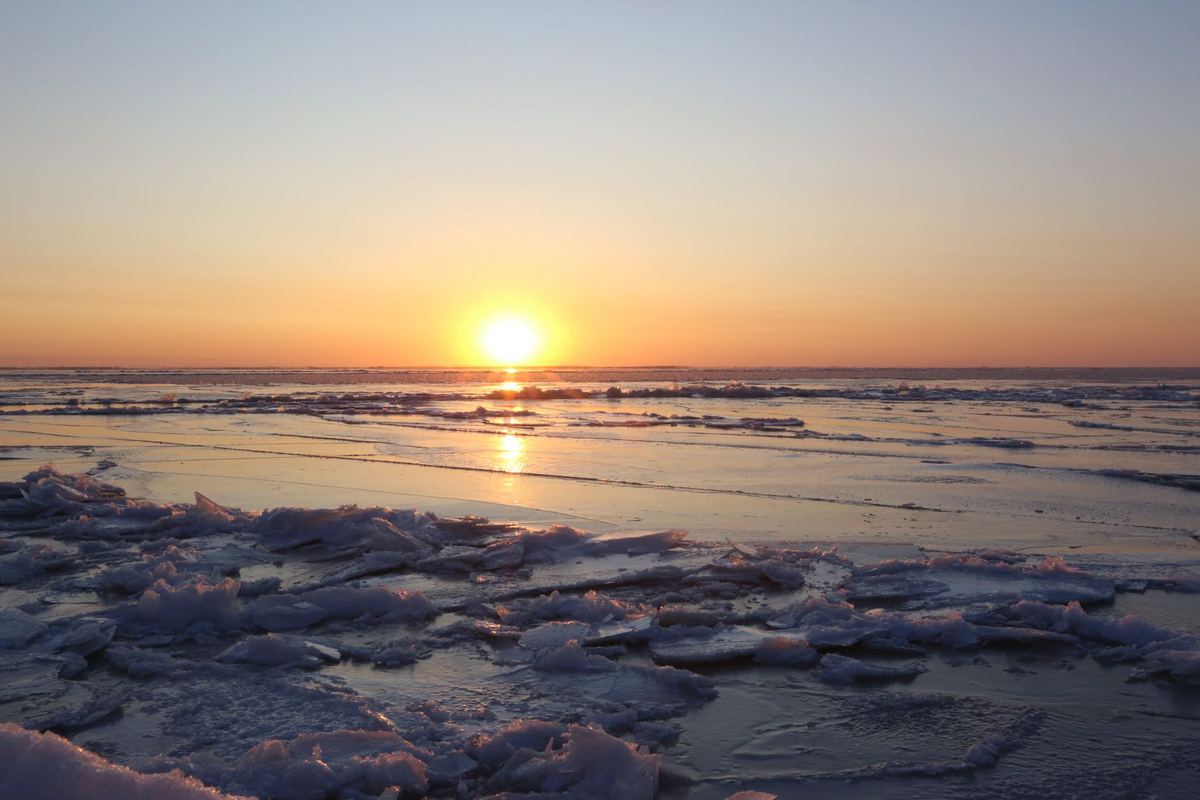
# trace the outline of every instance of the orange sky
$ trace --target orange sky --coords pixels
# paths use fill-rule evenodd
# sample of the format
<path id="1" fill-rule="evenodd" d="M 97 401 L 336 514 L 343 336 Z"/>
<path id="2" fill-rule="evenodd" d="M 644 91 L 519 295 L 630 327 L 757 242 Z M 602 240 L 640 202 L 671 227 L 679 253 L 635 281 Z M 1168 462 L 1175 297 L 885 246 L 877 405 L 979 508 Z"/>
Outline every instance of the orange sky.
<path id="1" fill-rule="evenodd" d="M 470 365 L 484 362 L 478 328 L 497 312 L 524 315 L 541 327 L 543 364 L 834 365 L 850 366 L 1195 365 L 1200 357 L 1200 100 L 1196 88 L 1195 8 L 962 9 L 930 4 L 899 11 L 831 6 L 816 17 L 795 4 L 577 7 L 530 2 L 521 14 L 475 13 L 438 4 L 372 8 L 352 19 L 322 7 L 303 7 L 284 25 L 266 9 L 80 9 L 69 27 L 37 4 L 6 8 L 0 21 L 0 67 L 22 79 L 0 83 L 7 120 L 0 133 L 0 365 L 279 366 Z"/>

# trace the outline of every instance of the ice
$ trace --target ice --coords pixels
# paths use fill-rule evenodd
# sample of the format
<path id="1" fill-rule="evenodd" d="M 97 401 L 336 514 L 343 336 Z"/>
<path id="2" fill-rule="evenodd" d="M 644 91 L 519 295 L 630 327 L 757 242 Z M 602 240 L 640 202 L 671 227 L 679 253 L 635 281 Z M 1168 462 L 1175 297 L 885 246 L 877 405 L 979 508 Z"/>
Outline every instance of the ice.
<path id="1" fill-rule="evenodd" d="M 1185 684 L 1200 685 L 1200 644 L 1191 640 L 1187 645 L 1191 649 L 1167 649 L 1153 650 L 1147 653 L 1144 660 L 1133 676 L 1138 677 L 1149 675 L 1164 674 L 1175 680 Z"/>
<path id="2" fill-rule="evenodd" d="M 549 622 L 527 631 L 520 636 L 518 642 L 522 647 L 533 650 L 548 650 L 563 646 L 572 640 L 583 641 L 587 639 L 591 632 L 591 626 L 578 622 Z"/>
<path id="3" fill-rule="evenodd" d="M 1024 599 L 1063 604 L 1070 601 L 1097 602 L 1111 600 L 1115 590 L 1114 581 L 1070 569 L 1061 562 L 1051 559 L 1035 565 L 1015 564 L 973 555 L 950 555 L 919 561 L 890 561 L 857 569 L 847 583 L 845 597 L 852 602 L 887 601 L 897 602 L 908 608 L 932 608 L 959 605 L 1010 602 Z"/>
<path id="4" fill-rule="evenodd" d="M 116 712 L 127 701 L 127 693 L 121 690 L 93 694 L 84 704 L 76 708 L 64 709 L 43 717 L 35 718 L 26 722 L 26 727 L 41 731 L 74 732 L 90 727 Z"/>
<path id="5" fill-rule="evenodd" d="M 354 692 L 335 679 L 321 676 L 332 664 L 317 671 L 218 662 L 205 654 L 202 660 L 178 658 L 169 670 L 137 678 L 122 718 L 90 731 L 91 741 L 119 742 L 125 759 L 149 769 L 142 761 L 165 754 L 176 757 L 164 768 L 178 768 L 229 791 L 252 793 L 249 786 L 237 787 L 235 763 L 254 747 L 271 738 L 289 742 L 302 736 L 351 731 L 358 733 L 395 732 L 396 727 L 370 699 Z M 148 724 L 156 732 L 152 744 L 139 738 Z"/>
<path id="6" fill-rule="evenodd" d="M 563 619 L 592 623 L 599 623 L 623 618 L 638 608 L 632 604 L 601 595 L 593 589 L 581 595 L 570 595 L 555 591 L 533 598 L 512 600 L 497 607 L 496 612 L 502 621 L 512 624 L 528 624 L 532 621 Z"/>
<path id="7" fill-rule="evenodd" d="M 375 796 L 391 787 L 397 787 L 403 796 L 423 796 L 429 788 L 427 762 L 432 756 L 428 751 L 418 748 L 393 732 L 339 731 L 328 733 L 301 735 L 287 742 L 272 739 L 255 746 L 240 758 L 236 765 L 237 783 L 261 796 L 295 798 L 299 800 L 320 800 L 334 793 L 355 791 Z"/>
<path id="8" fill-rule="evenodd" d="M 1038 692 L 1048 673 L 1106 669 L 1118 685 L 1127 678 L 1175 682 L 1179 692 L 1200 681 L 1200 649 L 1192 633 L 1089 605 L 1125 601 L 1131 577 L 1115 567 L 1100 574 L 1056 560 L 994 550 L 927 557 L 916 547 L 882 544 L 834 549 L 790 542 L 691 542 L 677 529 L 596 533 L 561 524 L 532 528 L 377 507 L 240 512 L 200 496 L 194 505 L 128 499 L 117 487 L 45 470 L 0 492 L 0 557 L 13 557 L 15 584 L 0 591 L 0 719 L 61 731 L 119 763 L 157 774 L 173 769 L 225 792 L 279 798 L 418 796 L 652 797 L 659 781 L 658 753 L 690 759 L 700 798 L 723 796 L 740 784 L 789 796 L 796 786 L 740 779 L 774 756 L 752 751 L 759 737 L 812 743 L 823 724 L 810 718 L 812 705 L 869 696 L 944 691 L 969 694 L 981 670 L 1007 679 L 1005 693 Z M 1028 738 L 1023 728 L 969 729 L 948 753 L 908 755 L 903 709 L 890 717 L 856 716 L 845 738 L 787 754 L 812 781 L 938 779 L 988 767 Z M 731 708 L 728 736 L 747 743 L 741 771 L 706 772 L 698 739 L 724 728 L 695 722 L 713 707 Z M 751 725 L 739 715 L 755 713 L 750 696 L 774 679 L 785 689 L 764 701 L 767 722 Z M 1157 599 L 1191 579 L 1173 570 L 1170 583 L 1142 576 L 1139 598 Z M 861 740 L 862 759 L 841 758 L 848 742 Z M 169 776 L 127 773 L 136 781 Z"/>
<path id="9" fill-rule="evenodd" d="M 1023 712 L 1010 722 L 1003 731 L 986 737 L 972 745 L 964 755 L 964 766 L 975 767 L 987 767 L 995 765 L 1003 754 L 1019 746 L 1041 726 L 1044 716 L 1041 711 L 1030 709 Z"/>
<path id="10" fill-rule="evenodd" d="M 294 595 L 283 595 L 269 594 L 256 599 L 246 607 L 246 617 L 251 624 L 268 631 L 282 631 L 303 629 L 329 618 L 327 610 L 320 606 Z"/>
<path id="11" fill-rule="evenodd" d="M 371 656 L 372 662 L 381 667 L 392 667 L 410 664 L 418 660 L 419 656 L 416 650 L 411 647 L 401 644 L 384 648 Z"/>
<path id="12" fill-rule="evenodd" d="M 760 641 L 754 653 L 754 660 L 760 663 L 784 666 L 809 666 L 817 662 L 819 658 L 818 652 L 803 641 L 780 636 L 771 636 Z"/>
<path id="13" fill-rule="evenodd" d="M 126 497 L 122 489 L 96 480 L 85 474 L 62 474 L 49 465 L 28 474 L 20 484 L 7 484 L 18 489 L 20 499 L 0 500 L 0 515 L 38 521 L 63 539 L 114 540 L 134 537 L 144 539 L 199 536 L 231 530 L 245 516 L 221 508 L 200 495 L 194 505 L 155 504 Z"/>
<path id="14" fill-rule="evenodd" d="M 1006 618 L 1008 624 L 1027 626 L 1046 631 L 1071 634 L 1087 639 L 1118 645 L 1145 645 L 1178 637 L 1180 633 L 1149 624 L 1131 615 L 1115 620 L 1095 617 L 1088 614 L 1076 600 L 1064 605 L 1051 605 L 1033 600 L 1022 600 L 995 615 Z"/>
<path id="15" fill-rule="evenodd" d="M 137 565 L 110 568 L 102 572 L 92 581 L 92 586 L 99 592 L 118 592 L 126 594 L 137 594 L 148 588 L 157 580 L 162 579 L 172 583 L 178 574 L 178 568 L 172 561 L 165 561 L 158 562 L 149 562 Z"/>
<path id="16" fill-rule="evenodd" d="M 613 694 L 614 698 L 622 696 L 634 701 L 651 700 L 662 703 L 679 705 L 695 698 L 710 699 L 716 695 L 714 681 L 709 677 L 683 669 L 668 666 L 646 667 L 637 665 L 629 666 L 622 665 L 616 674 L 628 685 L 629 693 L 617 692 Z M 648 681 L 655 685 L 653 690 L 649 693 L 639 696 L 643 690 L 638 684 Z"/>
<path id="17" fill-rule="evenodd" d="M 717 630 L 705 631 L 697 635 L 680 638 L 657 640 L 651 643 L 651 651 L 657 661 L 673 664 L 695 664 L 710 663 L 752 657 L 766 640 L 784 638 L 784 634 L 774 631 L 759 630 L 743 626 L 736 626 Z M 803 638 L 797 637 L 798 641 L 808 644 Z"/>
<path id="18" fill-rule="evenodd" d="M 973 647 L 982 641 L 979 627 L 968 622 L 956 611 L 936 617 L 906 618 L 880 614 L 877 618 L 894 620 L 896 624 L 890 635 L 902 641 L 923 644 L 927 644 L 956 649 Z"/>
<path id="19" fill-rule="evenodd" d="M 139 620 L 151 627 L 171 631 L 183 631 L 194 625 L 200 625 L 217 630 L 237 629 L 241 624 L 241 609 L 237 597 L 241 583 L 231 578 L 226 578 L 217 583 L 211 583 L 202 576 L 190 582 L 175 587 L 161 578 L 143 593 L 136 606 L 136 615 Z"/>
<path id="20" fill-rule="evenodd" d="M 1032 448 L 1036 446 L 1032 441 L 1021 439 L 1001 437 L 969 437 L 957 441 L 968 444 L 991 447 L 1010 449 L 1025 449 Z"/>
<path id="21" fill-rule="evenodd" d="M 1164 486 L 1171 486 L 1194 491 L 1200 491 L 1200 475 L 1186 474 L 1175 474 L 1153 473 L 1136 470 L 1110 469 L 1097 470 L 1097 474 L 1109 477 L 1135 481 Z"/>
<path id="22" fill-rule="evenodd" d="M 489 788 L 548 793 L 585 800 L 651 800 L 658 788 L 658 757 L 638 751 L 634 745 L 612 736 L 597 727 L 577 725 L 570 725 L 562 736 L 563 745 L 555 749 L 521 749 L 514 752 L 489 782 Z"/>
<path id="23" fill-rule="evenodd" d="M 852 605 L 836 600 L 832 602 L 816 598 L 811 598 L 798 606 L 794 606 L 772 615 L 767 621 L 768 626 L 776 630 L 774 635 L 801 638 L 816 647 L 847 647 L 858 643 L 867 638 L 888 633 L 893 627 L 887 620 L 858 611 Z"/>
<path id="24" fill-rule="evenodd" d="M 595 645 L 646 642 L 662 634 L 662 630 L 659 626 L 658 621 L 655 616 L 647 615 L 632 617 L 604 624 L 595 625 L 592 632 L 587 638 L 587 643 Z"/>
<path id="25" fill-rule="evenodd" d="M 256 626 L 271 631 L 282 631 L 306 628 L 328 619 L 353 619 L 368 617 L 392 620 L 420 621 L 433 615 L 433 608 L 421 593 L 379 586 L 367 587 L 338 586 L 318 589 L 297 595 L 267 595 L 256 599 L 249 604 L 246 610 L 247 619 Z"/>
<path id="26" fill-rule="evenodd" d="M 174 587 L 201 578 L 216 583 L 226 576 L 238 574 L 241 569 L 262 561 L 264 556 L 250 548 L 229 542 L 216 546 L 228 537 L 213 536 L 202 545 L 181 543 L 170 539 L 144 543 L 140 546 L 141 562 L 105 568 L 94 577 L 78 582 L 81 588 L 90 588 L 100 592 L 119 592 L 125 594 L 138 594 L 159 580 Z M 245 594 L 248 588 L 240 585 L 238 594 Z M 115 552 L 109 551 L 109 558 L 117 557 Z"/>
<path id="27" fill-rule="evenodd" d="M 125 800 L 232 800 L 236 797 L 205 786 L 196 780 L 177 773 L 144 775 L 107 761 L 54 734 L 30 732 L 10 723 L 0 723 L 0 797 L 45 800 L 68 797 L 72 800 L 109 800 L 116 797 Z"/>
<path id="28" fill-rule="evenodd" d="M 437 529 L 435 517 L 407 510 L 347 506 L 333 510 L 318 510 L 294 508 L 278 508 L 264 512 L 254 520 L 253 529 L 267 549 L 281 551 L 316 544 L 335 549 L 351 547 L 424 554 L 442 538 Z"/>
<path id="29" fill-rule="evenodd" d="M 10 546 L 16 546 L 16 551 L 0 557 L 0 586 L 18 584 L 40 574 L 61 569 L 69 565 L 73 559 L 73 553 L 44 543 L 21 544 L 9 542 Z"/>
<path id="30" fill-rule="evenodd" d="M 282 579 L 275 576 L 269 576 L 257 579 L 241 581 L 238 593 L 239 597 L 246 598 L 258 597 L 267 594 L 271 594 L 279 591 L 282 587 Z"/>
<path id="31" fill-rule="evenodd" d="M 16 486 L 20 499 L 13 498 L 3 501 L 0 511 L 12 515 L 36 515 L 42 517 L 100 511 L 125 504 L 124 491 L 118 487 L 100 482 L 85 474 L 63 475 L 49 465 L 28 474 L 20 484 Z"/>
<path id="32" fill-rule="evenodd" d="M 10 648 L 19 647 L 42 634 L 48 629 L 45 623 L 19 609 L 12 608 L 0 610 L 0 648 Z"/>
<path id="33" fill-rule="evenodd" d="M 1001 642 L 1018 643 L 1027 645 L 1048 644 L 1062 644 L 1069 645 L 1077 643 L 1077 638 L 1070 634 L 1066 634 L 1050 631 L 980 625 L 974 625 L 974 631 L 980 642 Z"/>
<path id="34" fill-rule="evenodd" d="M 820 678 L 833 683 L 850 683 L 858 681 L 883 681 L 911 679 L 925 672 L 927 668 L 921 664 L 905 664 L 896 666 L 868 663 L 846 656 L 830 653 L 821 656 L 820 665 Z"/>
<path id="35" fill-rule="evenodd" d="M 588 538 L 583 549 L 589 555 L 595 556 L 619 553 L 632 556 L 650 553 L 659 553 L 683 545 L 688 533 L 679 529 L 653 532 L 624 531 L 597 535 Z"/>
<path id="36" fill-rule="evenodd" d="M 380 754 L 370 758 L 357 758 L 353 760 L 342 779 L 366 793 L 383 795 L 385 791 L 406 795 L 420 796 L 424 794 L 428 785 L 428 768 L 425 763 L 406 753 L 400 752 Z"/>
<path id="37" fill-rule="evenodd" d="M 82 657 L 87 656 L 105 647 L 112 639 L 115 634 L 117 626 L 112 620 L 82 616 L 53 627 L 46 637 L 36 642 L 35 647 L 40 650 L 55 653 L 65 654 L 69 653 Z"/>
<path id="38" fill-rule="evenodd" d="M 169 674 L 184 667 L 181 662 L 162 652 L 125 646 L 110 647 L 105 654 L 110 664 L 119 671 L 134 677 L 144 678 Z"/>
<path id="39" fill-rule="evenodd" d="M 563 644 L 541 652 L 535 657 L 534 665 L 536 669 L 550 671 L 585 672 L 602 672 L 619 669 L 616 663 L 600 655 L 593 655 L 584 650 L 576 640 L 570 640 Z"/>
<path id="40" fill-rule="evenodd" d="M 3 676 L 3 683 L 0 683 L 0 702 L 21 701 L 38 696 L 57 696 L 66 682 L 57 679 L 57 673 L 63 663 L 61 658 L 40 653 L 31 652 L 23 648 L 18 650 L 8 649 L 0 649 L 0 672 Z"/>
<path id="41" fill-rule="evenodd" d="M 26 580 L 36 574 L 37 570 L 36 565 L 31 555 L 26 550 L 22 549 L 0 557 L 0 585 L 14 584 Z"/>
<path id="42" fill-rule="evenodd" d="M 302 599 L 324 609 L 330 617 L 348 619 L 364 616 L 371 616 L 389 619 L 422 620 L 432 615 L 434 611 L 422 594 L 401 589 L 393 589 L 377 586 L 373 587 L 332 587 L 320 589 L 301 595 Z"/>
<path id="43" fill-rule="evenodd" d="M 492 734 L 481 737 L 473 743 L 469 751 L 479 762 L 492 768 L 497 768 L 506 762 L 519 750 L 540 751 L 544 750 L 553 742 L 560 743 L 567 728 L 560 724 L 538 720 L 521 720 L 510 724 Z"/>
<path id="44" fill-rule="evenodd" d="M 272 634 L 244 638 L 217 656 L 217 660 L 226 663 L 242 663 L 266 666 L 285 666 L 318 667 L 325 663 L 337 662 L 341 657 L 339 651 L 330 647 L 298 637 Z"/>

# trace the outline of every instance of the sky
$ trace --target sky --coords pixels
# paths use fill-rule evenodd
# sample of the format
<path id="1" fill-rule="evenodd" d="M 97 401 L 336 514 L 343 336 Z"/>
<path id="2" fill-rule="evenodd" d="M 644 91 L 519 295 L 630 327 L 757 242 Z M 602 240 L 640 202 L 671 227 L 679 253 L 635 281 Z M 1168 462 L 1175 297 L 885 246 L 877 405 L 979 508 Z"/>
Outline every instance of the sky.
<path id="1" fill-rule="evenodd" d="M 773 2 L 77 2 L 2 0 L 0 21 L 0 365 L 240 366 L 474 365 L 488 362 L 480 331 L 500 315 L 522 320 L 538 332 L 537 363 L 841 366 L 1197 365 L 1200 351 L 1200 3 L 1087 1 Z"/>

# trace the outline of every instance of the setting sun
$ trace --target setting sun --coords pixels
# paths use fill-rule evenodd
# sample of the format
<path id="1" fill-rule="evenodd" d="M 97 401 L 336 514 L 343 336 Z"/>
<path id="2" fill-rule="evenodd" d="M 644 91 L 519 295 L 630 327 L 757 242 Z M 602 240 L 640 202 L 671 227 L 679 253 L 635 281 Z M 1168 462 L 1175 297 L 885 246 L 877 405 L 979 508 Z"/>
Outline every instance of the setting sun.
<path id="1" fill-rule="evenodd" d="M 513 366 L 526 364 L 538 349 L 540 337 L 537 331 L 529 321 L 515 316 L 503 316 L 489 321 L 483 329 L 481 336 L 482 349 L 493 364 L 501 366 Z"/>

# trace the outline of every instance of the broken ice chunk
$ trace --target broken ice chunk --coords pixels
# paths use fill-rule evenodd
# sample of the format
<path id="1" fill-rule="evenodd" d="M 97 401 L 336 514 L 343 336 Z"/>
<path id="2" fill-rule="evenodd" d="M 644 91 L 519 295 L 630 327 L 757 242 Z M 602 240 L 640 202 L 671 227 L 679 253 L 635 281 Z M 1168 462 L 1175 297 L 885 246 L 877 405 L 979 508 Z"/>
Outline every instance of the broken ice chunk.
<path id="1" fill-rule="evenodd" d="M 43 633 L 48 629 L 47 625 L 34 617 L 18 609 L 0 609 L 0 648 L 9 648 L 20 647 Z"/>
<path id="2" fill-rule="evenodd" d="M 172 631 L 182 631 L 197 623 L 205 623 L 220 631 L 240 627 L 241 614 L 237 599 L 240 583 L 233 579 L 227 578 L 214 585 L 201 575 L 193 581 L 175 587 L 160 579 L 144 592 L 136 607 L 137 616 L 144 622 L 156 628 Z"/>
<path id="3" fill-rule="evenodd" d="M 833 683 L 851 683 L 859 681 L 881 681 L 911 679 L 926 671 L 926 667 L 920 664 L 907 664 L 899 666 L 890 666 L 867 663 L 850 657 L 829 653 L 821 657 L 821 669 L 819 674 L 821 679 Z"/>
<path id="4" fill-rule="evenodd" d="M 108 761 L 53 734 L 30 732 L 10 723 L 0 723 L 0 762 L 4 767 L 0 772 L 0 797 L 23 798 L 128 798 L 132 800 L 250 800 L 219 792 L 179 773 L 145 775 Z"/>
<path id="5" fill-rule="evenodd" d="M 365 616 L 417 621 L 434 614 L 428 601 L 421 593 L 381 586 L 366 587 L 327 587 L 295 595 L 267 595 L 256 599 L 247 606 L 246 615 L 249 621 L 258 627 L 274 632 L 306 628 L 328 619 L 355 619 Z"/>
<path id="6" fill-rule="evenodd" d="M 571 725 L 565 733 L 562 747 L 556 750 L 547 749 L 540 752 L 529 752 L 527 758 L 510 761 L 489 780 L 488 788 L 538 792 L 556 792 L 580 800 L 607 800 L 612 797 L 627 800 L 651 800 L 657 791 L 659 760 L 657 756 L 640 752 L 635 745 L 608 734 L 597 727 Z"/>
<path id="7" fill-rule="evenodd" d="M 1182 683 L 1193 685 L 1200 685 L 1200 650 L 1194 640 L 1185 640 L 1178 645 L 1181 649 L 1171 649 L 1175 644 L 1170 642 L 1155 646 L 1146 656 L 1140 667 L 1133 672 L 1132 678 L 1143 678 L 1150 675 L 1164 675 Z"/>
<path id="8" fill-rule="evenodd" d="M 541 751 L 553 742 L 559 742 L 566 729 L 563 725 L 541 720 L 519 720 L 490 735 L 477 738 L 468 753 L 481 763 L 492 768 L 496 768 L 503 764 L 519 749 Z"/>
<path id="9" fill-rule="evenodd" d="M 343 731 L 325 733 L 305 733 L 287 742 L 275 739 L 263 741 L 246 752 L 237 763 L 238 783 L 265 797 L 284 797 L 297 800 L 318 800 L 330 796 L 378 796 L 388 788 L 397 787 L 404 796 L 423 797 L 428 790 L 427 762 L 433 756 L 430 752 L 416 747 L 393 731 Z"/>
<path id="10" fill-rule="evenodd" d="M 919 561 L 887 561 L 856 570 L 846 584 L 844 597 L 852 602 L 869 601 L 897 602 L 908 608 L 930 608 L 972 604 L 1012 602 L 1025 599 L 1054 603 L 1066 603 L 1073 600 L 1086 603 L 1111 600 L 1115 591 L 1115 581 L 1070 568 L 1059 560 L 1048 559 L 1037 565 L 1012 564 L 1005 561 L 969 555 L 954 555 Z"/>
<path id="11" fill-rule="evenodd" d="M 591 631 L 590 625 L 578 622 L 549 622 L 525 632 L 518 641 L 521 647 L 531 650 L 542 651 L 560 647 L 573 640 L 580 641 L 586 640 Z"/>
<path id="12" fill-rule="evenodd" d="M 754 660 L 760 663 L 784 666 L 807 666 L 816 663 L 819 658 L 819 653 L 803 641 L 780 636 L 761 639 L 754 655 Z"/>
<path id="13" fill-rule="evenodd" d="M 114 668 L 133 677 L 152 677 L 160 675 L 169 674 L 182 667 L 182 663 L 167 654 L 133 647 L 118 646 L 108 649 L 105 654 L 108 661 Z"/>
<path id="14" fill-rule="evenodd" d="M 127 693 L 121 690 L 107 692 L 95 693 L 82 706 L 61 710 L 26 722 L 24 726 L 32 730 L 70 732 L 82 730 L 93 725 L 114 713 L 127 700 Z"/>
<path id="15" fill-rule="evenodd" d="M 91 617 L 79 617 L 67 622 L 65 630 L 54 628 L 56 632 L 35 643 L 38 650 L 56 653 L 71 653 L 84 657 L 105 647 L 112 639 L 116 630 L 116 623 L 111 620 Z"/>
<path id="16" fill-rule="evenodd" d="M 265 666 L 288 666 L 317 667 L 324 663 L 335 663 L 340 660 L 339 650 L 298 637 L 271 633 L 260 636 L 250 636 L 236 643 L 216 657 L 218 661 L 229 663 L 244 663 Z"/>
<path id="17" fill-rule="evenodd" d="M 595 672 L 611 671 L 617 669 L 617 664 L 603 656 L 590 654 L 580 646 L 577 641 L 571 640 L 560 646 L 540 653 L 535 660 L 533 668 L 546 671 Z"/>

